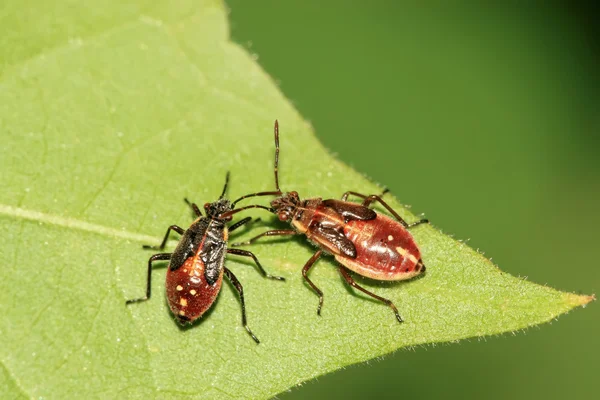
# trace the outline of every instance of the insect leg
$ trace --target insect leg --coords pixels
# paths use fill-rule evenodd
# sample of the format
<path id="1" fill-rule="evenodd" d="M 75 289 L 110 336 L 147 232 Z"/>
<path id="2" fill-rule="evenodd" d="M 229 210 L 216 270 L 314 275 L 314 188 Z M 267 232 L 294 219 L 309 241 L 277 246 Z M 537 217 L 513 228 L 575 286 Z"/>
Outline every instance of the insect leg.
<path id="1" fill-rule="evenodd" d="M 143 245 L 144 250 L 145 249 L 162 250 L 164 249 L 168 239 L 171 230 L 175 231 L 181 235 L 183 235 L 185 231 L 186 230 L 176 225 L 171 225 L 168 229 L 160 246 L 157 246 Z"/>
<path id="2" fill-rule="evenodd" d="M 244 225 L 252 220 L 252 217 L 247 217 L 235 223 L 228 227 L 228 231 L 231 232 Z M 255 220 L 255 222 L 260 221 L 260 217 Z"/>
<path id="3" fill-rule="evenodd" d="M 364 199 L 362 206 L 369 206 L 373 202 L 378 202 L 388 210 L 405 228 L 409 228 L 425 223 L 429 223 L 429 219 L 423 219 L 409 224 L 390 206 L 381 198 L 381 196 L 376 195 L 372 195 L 368 196 L 358 193 L 349 191 L 351 192 L 345 192 L 344 196 L 351 194 Z"/>
<path id="4" fill-rule="evenodd" d="M 188 206 L 190 206 L 196 215 L 200 217 L 202 214 L 199 208 L 196 203 L 194 203 L 190 202 L 187 198 L 184 198 L 184 200 Z"/>
<path id="5" fill-rule="evenodd" d="M 407 228 L 411 228 L 418 225 L 423 224 L 429 223 L 429 220 L 427 219 L 421 219 L 421 220 L 408 224 Z"/>
<path id="6" fill-rule="evenodd" d="M 131 299 L 126 301 L 126 304 L 129 304 L 148 300 L 151 295 L 151 282 L 152 262 L 160 260 L 170 260 L 172 253 L 160 253 L 153 255 L 149 258 L 148 264 L 147 281 L 146 296 L 141 298 Z"/>
<path id="7" fill-rule="evenodd" d="M 247 241 L 243 242 L 240 242 L 231 244 L 232 247 L 236 247 L 244 245 L 248 245 L 250 244 L 261 237 L 266 236 L 273 236 L 294 235 L 298 233 L 294 230 L 289 229 L 287 230 L 273 230 L 267 231 L 252 238 Z"/>
<path id="8" fill-rule="evenodd" d="M 244 250 L 238 249 L 227 249 L 227 253 L 237 255 L 248 257 L 252 258 L 256 264 L 262 275 L 267 278 L 272 279 L 278 280 L 285 281 L 285 278 L 280 276 L 274 276 L 266 272 L 260 263 L 257 258 L 252 252 Z"/>
<path id="9" fill-rule="evenodd" d="M 339 271 L 348 284 L 352 287 L 357 289 L 370 296 L 386 304 L 391 307 L 399 323 L 402 323 L 403 321 L 396 307 L 391 300 L 381 297 L 369 291 L 357 284 L 348 272 L 345 267 L 340 266 Z"/>
<path id="10" fill-rule="evenodd" d="M 224 267 L 224 272 L 227 277 L 235 288 L 239 295 L 242 311 L 242 324 L 252 338 L 257 344 L 260 343 L 259 339 L 254 335 L 247 324 L 244 296 L 243 293 L 243 288 L 240 282 L 235 276 L 228 268 Z"/>
<path id="11" fill-rule="evenodd" d="M 402 224 L 406 228 L 411 228 L 418 225 L 423 224 L 428 224 L 429 220 L 425 218 L 415 222 L 409 224 L 404 221 L 392 207 L 387 203 L 379 196 L 375 195 L 368 196 L 363 202 L 363 206 L 367 207 L 370 204 L 375 201 L 379 202 L 383 206 Z"/>
<path id="12" fill-rule="evenodd" d="M 318 295 L 319 297 L 319 304 L 317 310 L 317 314 L 321 316 L 321 310 L 323 303 L 323 292 L 308 278 L 307 274 L 314 264 L 320 257 L 322 254 L 322 250 L 318 250 L 306 263 L 302 270 L 302 274 L 305 280 Z"/>
<path id="13" fill-rule="evenodd" d="M 341 201 L 347 201 L 348 196 L 352 194 L 363 199 L 365 199 L 369 196 L 361 194 L 360 194 L 356 192 L 349 191 L 344 193 L 341 199 L 343 200 Z M 389 192 L 389 189 L 388 188 L 384 188 L 384 189 L 382 192 L 379 196 L 380 197 L 382 197 Z"/>
<path id="14" fill-rule="evenodd" d="M 368 207 L 371 203 L 377 201 L 387 209 L 405 228 L 409 228 L 409 225 L 404 219 L 400 217 L 398 213 L 390 206 L 379 196 L 375 195 L 371 195 L 365 198 L 364 197 L 363 205 Z"/>
<path id="15" fill-rule="evenodd" d="M 366 198 L 363 203 L 364 206 L 368 206 L 372 202 L 378 202 L 386 208 L 405 228 L 409 228 L 425 223 L 429 223 L 429 219 L 422 219 L 418 221 L 409 224 L 404 221 L 391 206 L 390 206 L 379 196 L 375 195 L 371 195 Z"/>

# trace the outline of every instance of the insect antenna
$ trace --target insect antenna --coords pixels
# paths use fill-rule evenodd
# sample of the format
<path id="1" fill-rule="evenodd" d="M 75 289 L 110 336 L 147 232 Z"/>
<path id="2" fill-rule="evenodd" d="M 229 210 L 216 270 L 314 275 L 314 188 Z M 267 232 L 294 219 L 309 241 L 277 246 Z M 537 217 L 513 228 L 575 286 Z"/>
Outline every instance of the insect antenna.
<path id="1" fill-rule="evenodd" d="M 279 143 L 279 129 L 278 120 L 275 120 L 274 126 L 275 148 L 275 163 L 274 170 L 275 180 L 275 184 L 277 192 L 281 193 L 281 191 L 279 185 L 278 172 L 279 150 L 280 152 Z"/>
<path id="2" fill-rule="evenodd" d="M 266 191 L 253 193 L 245 195 L 239 198 L 232 202 L 232 208 L 234 208 L 237 203 L 242 200 L 251 197 L 272 195 L 275 196 L 280 196 L 282 193 L 279 186 L 278 172 L 279 150 L 279 129 L 278 120 L 275 120 L 274 128 L 275 148 L 275 158 L 274 171 L 276 191 Z"/>
<path id="3" fill-rule="evenodd" d="M 275 213 L 275 210 L 269 207 L 264 206 L 260 205 L 249 205 L 247 206 L 241 207 L 241 208 L 228 211 L 224 213 L 219 216 L 219 219 L 224 219 L 224 220 L 228 219 L 233 215 L 244 210 L 254 208 L 258 208 L 266 210 L 272 213 Z"/>
<path id="4" fill-rule="evenodd" d="M 230 176 L 230 171 L 227 171 L 226 176 L 225 184 L 224 185 L 223 190 L 219 198 L 219 200 L 223 199 L 225 195 L 227 189 Z"/>

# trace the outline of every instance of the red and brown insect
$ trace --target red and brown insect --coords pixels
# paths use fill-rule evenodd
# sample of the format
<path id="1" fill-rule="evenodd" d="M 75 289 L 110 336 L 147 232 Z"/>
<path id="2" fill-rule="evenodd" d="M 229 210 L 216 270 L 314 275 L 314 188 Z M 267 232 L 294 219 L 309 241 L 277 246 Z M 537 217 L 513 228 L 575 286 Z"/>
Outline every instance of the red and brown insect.
<path id="1" fill-rule="evenodd" d="M 391 300 L 379 296 L 358 285 L 350 275 L 349 270 L 371 279 L 391 281 L 407 280 L 425 272 L 419 249 L 408 229 L 429 221 L 424 219 L 410 224 L 404 221 L 381 197 L 387 190 L 380 195 L 365 195 L 350 191 L 343 194 L 341 200 L 316 198 L 301 200 L 295 191 L 284 193 L 280 190 L 278 177 L 279 135 L 278 121 L 275 121 L 274 133 L 275 139 L 275 180 L 276 190 L 245 195 L 233 202 L 233 206 L 241 200 L 249 197 L 270 195 L 279 196 L 271 202 L 272 212 L 278 215 L 279 220 L 289 222 L 294 229 L 281 229 L 267 231 L 245 242 L 232 244 L 232 246 L 246 245 L 263 236 L 274 236 L 303 234 L 319 248 L 303 267 L 302 273 L 305 280 L 319 296 L 319 303 L 317 311 L 319 315 L 323 304 L 323 292 L 308 278 L 308 272 L 323 253 L 332 254 L 340 264 L 339 271 L 349 285 L 386 304 L 392 308 L 398 321 L 403 321 Z M 385 215 L 377 213 L 368 206 L 374 202 L 378 202 L 392 214 L 395 220 Z M 346 201 L 350 195 L 363 198 L 362 204 Z"/>
<path id="2" fill-rule="evenodd" d="M 228 227 L 227 223 L 233 218 L 224 214 L 233 210 L 235 206 L 228 200 L 224 198 L 229 178 L 228 172 L 223 192 L 218 200 L 204 205 L 206 216 L 202 216 L 200 209 L 195 203 L 186 202 L 198 217 L 187 230 L 175 225 L 169 227 L 160 246 L 144 246 L 145 249 L 164 250 L 171 230 L 183 235 L 173 253 L 162 253 L 151 256 L 148 262 L 146 297 L 127 300 L 126 305 L 148 300 L 151 294 L 151 281 L 152 263 L 161 260 L 170 260 L 166 278 L 166 290 L 168 302 L 171 310 L 180 324 L 191 323 L 202 316 L 213 304 L 222 286 L 223 275 L 226 276 L 239 294 L 242 312 L 242 324 L 253 339 L 259 344 L 258 338 L 252 333 L 247 324 L 244 298 L 242 285 L 233 273 L 224 265 L 226 254 L 233 254 L 252 258 L 264 277 L 279 280 L 286 280 L 282 277 L 272 276 L 266 272 L 254 254 L 244 250 L 227 248 L 229 234 L 250 221 L 251 217 L 244 218 Z M 269 208 L 258 205 L 253 205 L 234 210 L 239 211 L 250 208 Z"/>

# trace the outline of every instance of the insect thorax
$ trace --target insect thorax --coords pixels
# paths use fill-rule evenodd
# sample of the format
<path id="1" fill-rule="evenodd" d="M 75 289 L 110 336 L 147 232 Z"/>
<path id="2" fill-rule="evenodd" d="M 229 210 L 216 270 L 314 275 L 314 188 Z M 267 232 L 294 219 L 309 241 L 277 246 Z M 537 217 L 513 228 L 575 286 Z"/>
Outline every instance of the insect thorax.
<path id="1" fill-rule="evenodd" d="M 204 208 L 206 212 L 208 218 L 219 218 L 223 214 L 227 212 L 232 210 L 231 202 L 226 199 L 220 199 L 214 202 L 205 204 Z"/>

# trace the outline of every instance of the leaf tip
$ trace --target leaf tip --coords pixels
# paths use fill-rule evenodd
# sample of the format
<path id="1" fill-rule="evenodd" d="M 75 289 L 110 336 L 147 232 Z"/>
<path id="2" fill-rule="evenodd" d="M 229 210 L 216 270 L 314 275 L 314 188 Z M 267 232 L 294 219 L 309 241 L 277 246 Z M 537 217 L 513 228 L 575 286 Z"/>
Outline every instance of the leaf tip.
<path id="1" fill-rule="evenodd" d="M 572 293 L 567 293 L 565 297 L 566 302 L 573 307 L 583 306 L 584 307 L 589 303 L 596 300 L 596 298 L 595 294 L 589 295 L 580 295 Z"/>

